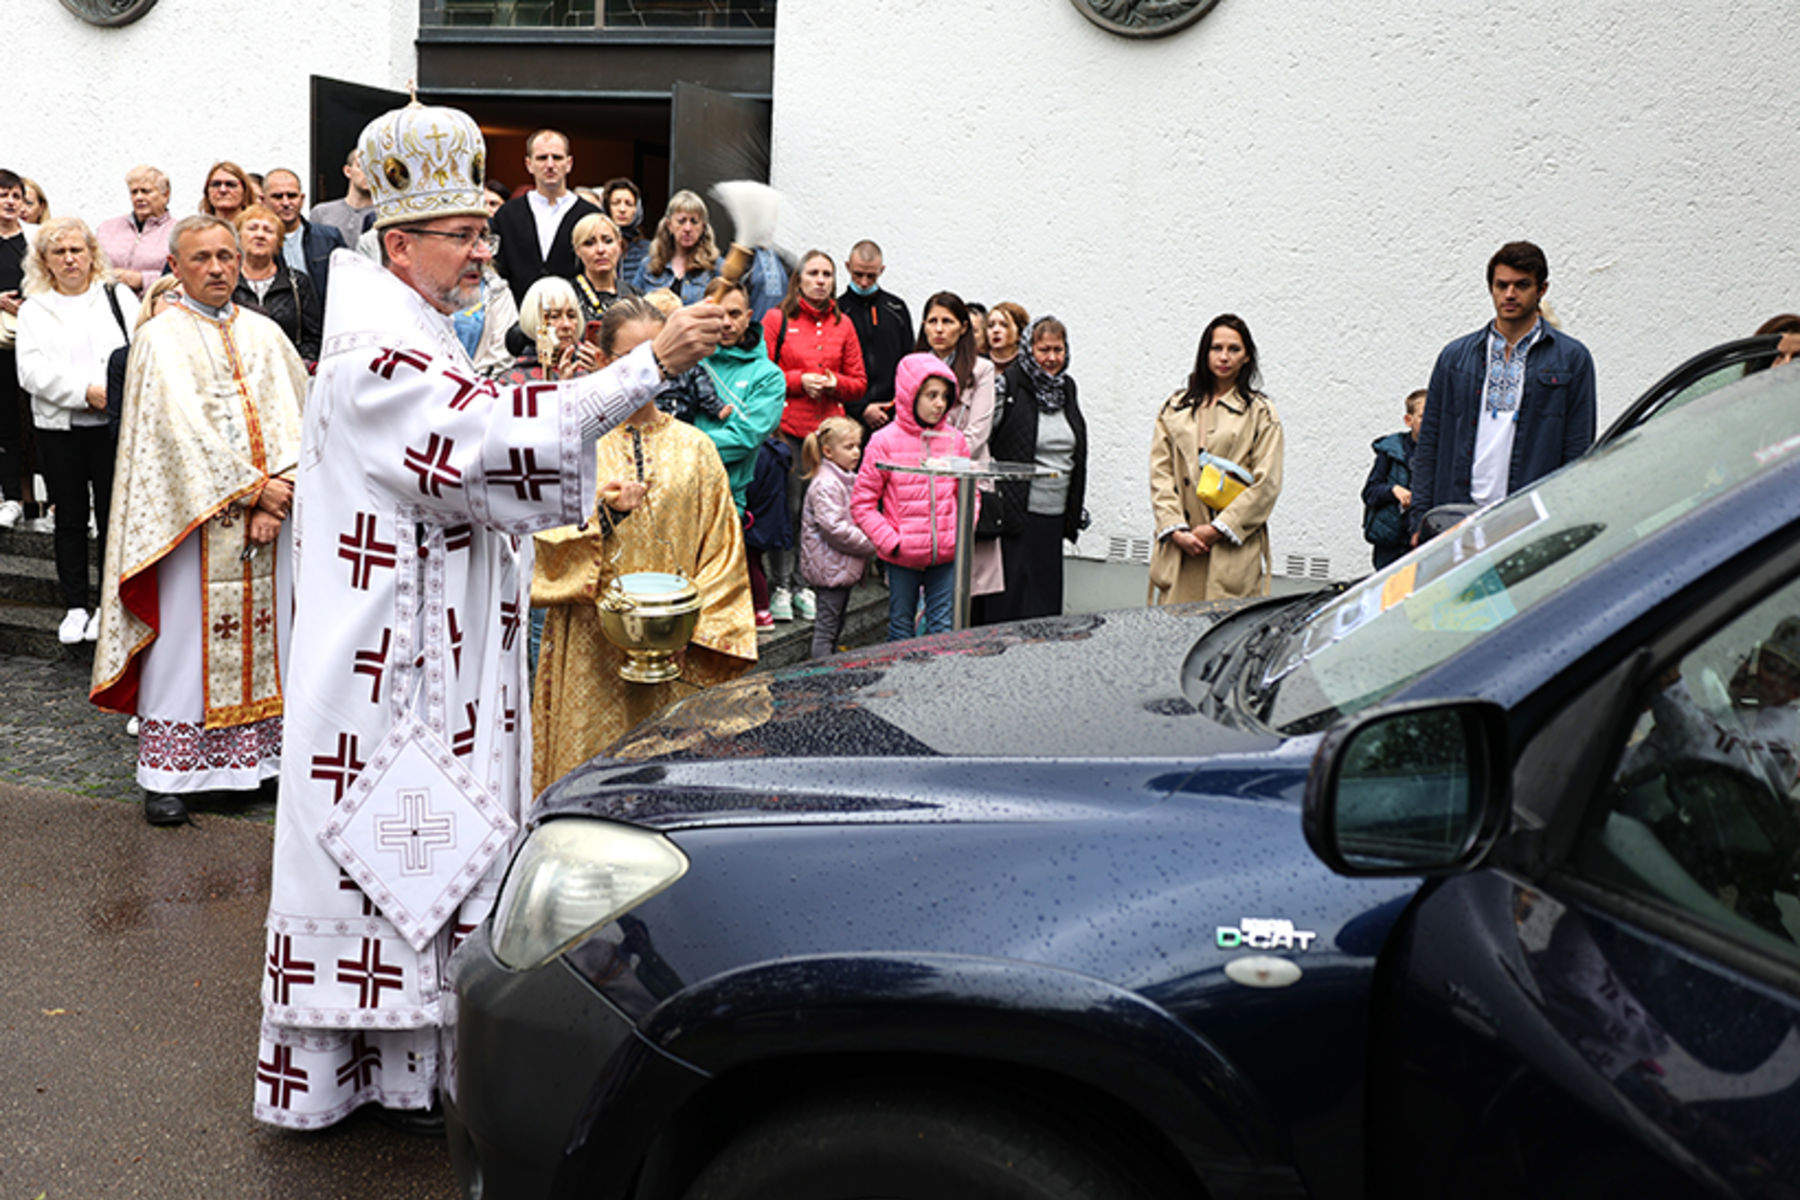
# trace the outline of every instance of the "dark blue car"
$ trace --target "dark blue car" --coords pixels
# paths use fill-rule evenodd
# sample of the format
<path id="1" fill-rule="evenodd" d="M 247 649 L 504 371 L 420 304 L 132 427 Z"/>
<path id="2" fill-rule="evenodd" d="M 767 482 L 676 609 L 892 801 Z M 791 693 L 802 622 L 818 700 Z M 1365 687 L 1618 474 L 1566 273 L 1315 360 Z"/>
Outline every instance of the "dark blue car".
<path id="1" fill-rule="evenodd" d="M 456 957 L 455 1065 L 444 1096 L 457 1170 L 467 1196 L 634 1198 L 951 1198 L 1800 1196 L 1800 771 L 1800 366 L 1696 394 L 1356 586 L 1313 596 L 1062 618 L 949 635 L 738 680 L 677 705 L 559 784 L 537 809 L 494 916 Z"/>

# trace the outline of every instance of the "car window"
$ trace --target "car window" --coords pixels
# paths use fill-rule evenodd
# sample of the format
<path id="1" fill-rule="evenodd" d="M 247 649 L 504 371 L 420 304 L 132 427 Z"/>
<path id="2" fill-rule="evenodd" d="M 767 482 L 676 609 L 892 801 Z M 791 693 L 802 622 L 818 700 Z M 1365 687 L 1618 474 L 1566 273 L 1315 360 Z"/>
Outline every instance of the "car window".
<path id="1" fill-rule="evenodd" d="M 1287 734 L 1305 733 L 1379 701 L 1503 624 L 1519 620 L 1542 602 L 1629 548 L 1753 477 L 1800 454 L 1800 374 L 1774 371 L 1698 396 L 1494 506 L 1348 590 L 1320 608 L 1270 656 L 1245 703 L 1249 715 Z"/>
<path id="2" fill-rule="evenodd" d="M 1800 962 L 1800 693 L 1800 583 L 1796 581 L 1748 611 L 1687 655 L 1653 684 L 1641 704 L 1604 801 L 1585 818 L 1573 860 L 1574 871 L 1591 880 L 1678 910 L 1726 934 Z"/>

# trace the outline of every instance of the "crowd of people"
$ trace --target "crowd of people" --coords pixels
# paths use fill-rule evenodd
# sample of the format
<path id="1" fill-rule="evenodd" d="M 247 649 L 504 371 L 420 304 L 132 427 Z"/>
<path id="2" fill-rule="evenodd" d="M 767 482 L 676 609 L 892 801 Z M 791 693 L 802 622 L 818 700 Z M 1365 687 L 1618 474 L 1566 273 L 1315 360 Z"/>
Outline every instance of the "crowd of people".
<path id="1" fill-rule="evenodd" d="M 40 187 L 0 169 L 0 527 L 52 513 L 65 642 L 96 641 L 92 699 L 141 723 L 138 774 L 150 823 L 179 826 L 200 794 L 280 788 L 256 1116 L 287 1128 L 322 1128 L 368 1102 L 405 1114 L 430 1109 L 440 1056 L 441 982 L 448 955 L 493 906 L 505 849 L 529 798 L 663 704 L 738 675 L 756 662 L 758 628 L 810 619 L 815 656 L 838 648 L 852 589 L 875 574 L 886 582 L 890 639 L 951 628 L 958 529 L 966 525 L 975 623 L 1054 615 L 1063 609 L 1063 552 L 1085 529 L 1089 446 L 1067 324 L 1008 299 L 985 306 L 940 289 L 918 311 L 881 286 L 885 256 L 872 239 L 834 256 L 721 253 L 703 199 L 681 190 L 650 227 L 630 179 L 577 190 L 568 137 L 542 129 L 525 142 L 531 187 L 517 195 L 483 176 L 484 139 L 465 113 L 413 105 L 372 122 L 344 167 L 348 194 L 306 211 L 298 173 L 214 164 L 194 215 L 172 217 L 169 179 L 151 166 L 127 172 L 130 212 L 94 224 L 50 212 Z M 1547 258 L 1516 241 L 1487 264 L 1495 320 L 1444 347 L 1428 384 L 1405 400 L 1405 433 L 1381 437 L 1363 498 L 1377 566 L 1415 544 L 1428 507 L 1499 499 L 1583 452 L 1595 437 L 1595 370 L 1585 347 L 1546 318 Z M 1146 419 L 1154 532 L 1151 603 L 1266 594 L 1272 580 L 1270 520 L 1283 484 L 1285 441 L 1248 321 L 1224 312 L 1204 326 L 1187 380 Z M 698 623 L 672 678 L 630 682 L 600 617 L 601 598 L 641 576 L 681 579 L 698 597 Z M 989 466 L 965 523 L 946 470 Z M 99 606 L 89 611 L 89 513 L 104 550 Z"/>

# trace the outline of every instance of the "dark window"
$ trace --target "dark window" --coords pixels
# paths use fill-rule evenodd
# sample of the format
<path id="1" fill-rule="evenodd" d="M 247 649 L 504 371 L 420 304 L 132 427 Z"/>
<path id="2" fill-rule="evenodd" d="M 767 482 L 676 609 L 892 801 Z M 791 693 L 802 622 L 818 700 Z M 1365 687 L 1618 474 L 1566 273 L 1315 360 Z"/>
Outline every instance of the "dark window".
<path id="1" fill-rule="evenodd" d="M 1800 584 L 1794 582 L 1738 617 L 1666 672 L 1643 702 L 1603 806 L 1587 820 L 1574 858 L 1577 874 L 1680 911 L 1728 936 L 1800 962 L 1800 676 Z"/>
<path id="2" fill-rule="evenodd" d="M 773 28 L 777 0 L 421 0 L 421 24 L 428 26 L 636 28 Z"/>

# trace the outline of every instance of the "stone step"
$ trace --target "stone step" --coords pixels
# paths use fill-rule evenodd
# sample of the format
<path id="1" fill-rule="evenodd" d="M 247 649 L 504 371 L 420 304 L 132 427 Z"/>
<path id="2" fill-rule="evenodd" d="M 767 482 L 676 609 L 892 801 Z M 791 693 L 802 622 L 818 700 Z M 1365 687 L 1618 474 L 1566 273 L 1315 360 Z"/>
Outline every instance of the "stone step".
<path id="1" fill-rule="evenodd" d="M 866 580 L 853 590 L 839 644 L 846 649 L 860 648 L 885 640 L 888 606 L 885 584 Z M 761 630 L 758 634 L 758 669 L 770 669 L 798 664 L 809 659 L 813 624 L 810 620 L 797 620 L 779 623 L 771 630 Z"/>
<path id="2" fill-rule="evenodd" d="M 66 610 L 59 604 L 51 606 L 0 599 L 0 654 L 4 654 L 83 663 L 91 663 L 93 644 L 83 642 L 68 647 L 60 643 L 56 633 Z"/>
<path id="3" fill-rule="evenodd" d="M 0 553 L 0 601 L 53 607 L 61 604 L 61 593 L 54 561 L 47 557 L 24 556 Z M 90 582 L 97 583 L 96 577 L 90 574 Z"/>

